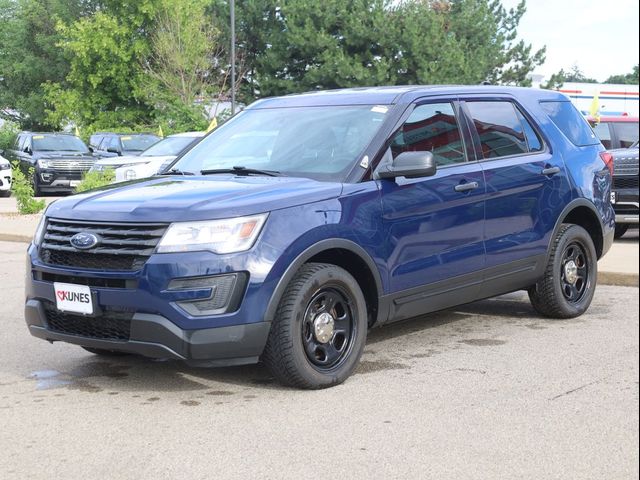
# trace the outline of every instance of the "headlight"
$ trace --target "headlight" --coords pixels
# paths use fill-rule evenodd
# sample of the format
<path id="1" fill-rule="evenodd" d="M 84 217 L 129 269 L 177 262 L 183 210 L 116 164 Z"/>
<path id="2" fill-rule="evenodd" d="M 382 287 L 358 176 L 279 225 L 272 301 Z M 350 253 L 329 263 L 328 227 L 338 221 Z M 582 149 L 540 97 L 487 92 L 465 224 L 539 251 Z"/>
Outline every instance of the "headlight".
<path id="1" fill-rule="evenodd" d="M 37 162 L 38 167 L 46 169 L 47 168 L 52 168 L 52 161 L 48 159 L 39 159 Z"/>
<path id="2" fill-rule="evenodd" d="M 136 179 L 137 176 L 135 171 L 131 169 L 127 169 L 124 174 L 124 175 L 125 180 L 132 180 Z"/>
<path id="3" fill-rule="evenodd" d="M 6 163 L 2 162 L 4 163 L 0 163 L 0 170 L 6 170 L 11 168 L 11 167 L 10 163 Z"/>
<path id="4" fill-rule="evenodd" d="M 37 227 L 34 234 L 33 243 L 37 246 L 39 246 L 44 236 L 45 231 L 46 219 L 46 215 L 43 214 Z"/>
<path id="5" fill-rule="evenodd" d="M 264 224 L 268 215 L 268 213 L 258 215 L 219 220 L 199 222 L 179 222 L 171 224 L 158 245 L 157 252 L 161 253 L 195 251 L 200 250 L 209 250 L 219 254 L 235 253 L 247 250 L 252 247 Z"/>

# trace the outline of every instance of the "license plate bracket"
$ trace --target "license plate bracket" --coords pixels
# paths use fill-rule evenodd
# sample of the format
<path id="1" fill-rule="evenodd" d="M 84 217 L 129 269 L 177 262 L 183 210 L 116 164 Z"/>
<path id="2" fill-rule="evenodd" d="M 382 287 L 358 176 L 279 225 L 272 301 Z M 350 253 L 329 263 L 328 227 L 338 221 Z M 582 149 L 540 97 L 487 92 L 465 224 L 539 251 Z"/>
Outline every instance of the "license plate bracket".
<path id="1" fill-rule="evenodd" d="M 93 315 L 94 311 L 92 294 L 89 286 L 56 282 L 54 282 L 54 291 L 56 299 L 56 306 L 58 310 L 68 312 L 78 313 L 86 315 Z"/>

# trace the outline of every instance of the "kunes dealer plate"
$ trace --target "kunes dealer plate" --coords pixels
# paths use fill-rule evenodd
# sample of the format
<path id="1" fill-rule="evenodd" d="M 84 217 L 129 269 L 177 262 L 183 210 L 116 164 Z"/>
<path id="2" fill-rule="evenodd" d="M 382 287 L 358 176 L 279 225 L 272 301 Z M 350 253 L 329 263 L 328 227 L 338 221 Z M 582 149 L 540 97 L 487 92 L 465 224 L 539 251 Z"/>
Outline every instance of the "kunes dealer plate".
<path id="1" fill-rule="evenodd" d="M 59 310 L 63 311 L 87 314 L 93 314 L 93 308 L 91 292 L 89 286 L 54 282 L 54 287 L 56 299 L 56 305 Z"/>

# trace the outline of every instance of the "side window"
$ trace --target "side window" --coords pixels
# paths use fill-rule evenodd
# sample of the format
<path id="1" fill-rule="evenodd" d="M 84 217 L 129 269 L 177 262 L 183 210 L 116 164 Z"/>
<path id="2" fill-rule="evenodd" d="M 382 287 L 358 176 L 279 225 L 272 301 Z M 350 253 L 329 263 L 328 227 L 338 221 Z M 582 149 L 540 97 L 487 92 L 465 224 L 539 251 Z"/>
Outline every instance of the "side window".
<path id="1" fill-rule="evenodd" d="M 115 136 L 112 136 L 110 142 L 108 145 L 108 147 L 110 147 L 119 151 L 121 150 L 120 141 L 119 137 Z"/>
<path id="2" fill-rule="evenodd" d="M 611 149 L 611 135 L 608 123 L 597 123 L 593 128 L 595 133 L 600 140 L 603 145 L 606 149 Z"/>
<path id="3" fill-rule="evenodd" d="M 639 139 L 639 127 L 637 122 L 613 123 L 613 127 L 616 134 L 620 143 L 620 148 L 629 148 L 633 144 Z"/>
<path id="4" fill-rule="evenodd" d="M 26 135 L 20 134 L 16 139 L 14 147 L 15 150 L 20 151 L 22 150 L 22 146 L 24 142 L 25 136 Z"/>
<path id="5" fill-rule="evenodd" d="M 522 123 L 516 112 L 515 106 L 511 102 L 501 101 L 470 101 L 466 103 L 478 134 L 483 156 L 486 159 L 528 153 L 527 143 Z"/>
<path id="6" fill-rule="evenodd" d="M 438 165 L 447 165 L 466 161 L 464 145 L 456 117 L 451 103 L 435 103 L 417 106 L 403 125 L 395 135 L 390 146 L 394 158 L 401 153 L 407 151 L 431 151 Z"/>
<path id="7" fill-rule="evenodd" d="M 25 135 L 24 139 L 21 146 L 22 151 L 24 151 L 28 148 L 31 149 L 32 147 L 31 135 Z"/>
<path id="8" fill-rule="evenodd" d="M 543 144 L 540 138 L 535 130 L 530 123 L 517 107 L 515 109 L 518 116 L 523 127 L 528 147 L 530 152 L 539 152 L 543 150 Z"/>
<path id="9" fill-rule="evenodd" d="M 541 101 L 540 106 L 558 128 L 574 145 L 578 146 L 597 145 L 600 141 L 589 126 L 585 118 L 573 105 L 569 100 L 564 101 Z"/>

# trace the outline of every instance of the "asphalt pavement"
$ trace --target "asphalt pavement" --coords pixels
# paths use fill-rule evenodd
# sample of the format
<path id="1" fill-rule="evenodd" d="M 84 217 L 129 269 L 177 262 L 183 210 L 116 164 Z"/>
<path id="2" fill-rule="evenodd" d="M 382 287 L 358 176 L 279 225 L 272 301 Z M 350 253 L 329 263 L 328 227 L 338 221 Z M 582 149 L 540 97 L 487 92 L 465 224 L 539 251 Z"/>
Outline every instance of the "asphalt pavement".
<path id="1" fill-rule="evenodd" d="M 343 385 L 320 391 L 299 391 L 278 386 L 261 365 L 218 369 L 195 369 L 173 361 L 156 361 L 134 357 L 100 358 L 71 345 L 46 343 L 29 335 L 23 320 L 24 243 L 0 242 L 0 302 L 3 325 L 0 336 L 0 478 L 4 479 L 172 479 L 329 478 L 362 479 L 638 479 L 638 288 L 599 286 L 589 312 L 576 320 L 554 321 L 536 316 L 522 291 L 371 331 L 359 371 Z"/>

